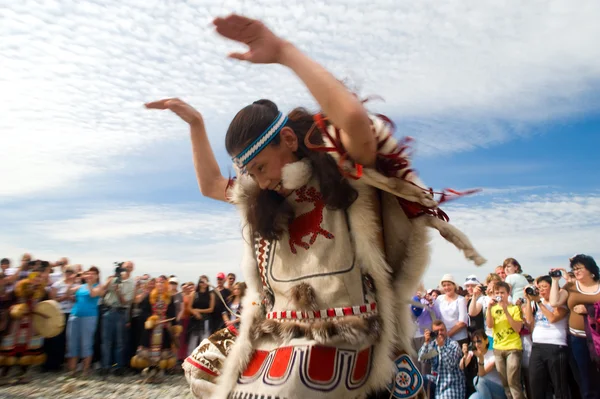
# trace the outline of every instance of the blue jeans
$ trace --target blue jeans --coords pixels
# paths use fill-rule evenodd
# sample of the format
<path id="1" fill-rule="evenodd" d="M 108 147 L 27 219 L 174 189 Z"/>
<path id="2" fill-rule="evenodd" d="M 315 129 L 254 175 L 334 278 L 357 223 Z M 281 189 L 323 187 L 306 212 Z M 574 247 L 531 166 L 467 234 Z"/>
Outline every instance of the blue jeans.
<path id="1" fill-rule="evenodd" d="M 92 356 L 93 352 L 94 339 L 97 323 L 97 316 L 80 317 L 71 315 L 69 318 L 67 325 L 67 351 L 66 358 L 86 358 Z"/>
<path id="2" fill-rule="evenodd" d="M 571 352 L 571 365 L 574 366 L 575 373 L 582 398 L 587 399 L 596 398 L 600 397 L 600 374 L 598 370 L 591 360 L 586 338 L 569 335 L 568 337 L 569 345 Z"/>
<path id="3" fill-rule="evenodd" d="M 118 369 L 124 367 L 124 349 L 125 329 L 127 321 L 127 312 L 112 309 L 105 312 L 102 317 L 102 340 L 101 344 L 102 350 L 102 367 L 105 369 L 110 369 L 114 363 Z"/>
<path id="4" fill-rule="evenodd" d="M 502 385 L 495 382 L 489 380 L 484 377 L 475 376 L 474 380 L 474 384 L 476 392 L 469 397 L 469 399 L 506 399 L 505 391 Z"/>

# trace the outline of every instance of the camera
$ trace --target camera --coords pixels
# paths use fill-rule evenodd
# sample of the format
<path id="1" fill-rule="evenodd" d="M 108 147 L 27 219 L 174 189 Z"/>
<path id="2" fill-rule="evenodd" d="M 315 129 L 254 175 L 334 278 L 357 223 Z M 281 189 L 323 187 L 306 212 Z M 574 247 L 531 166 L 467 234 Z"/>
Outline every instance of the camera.
<path id="1" fill-rule="evenodd" d="M 537 287 L 533 286 L 527 286 L 525 290 L 526 294 L 530 296 L 539 296 L 539 291 Z"/>
<path id="2" fill-rule="evenodd" d="M 555 271 L 551 271 L 548 273 L 550 277 L 561 277 L 562 275 L 561 271 L 559 270 L 553 270 Z"/>
<path id="3" fill-rule="evenodd" d="M 502 301 L 502 297 L 501 296 L 497 296 L 494 298 L 497 303 L 500 303 Z"/>
<path id="4" fill-rule="evenodd" d="M 114 262 L 115 268 L 115 282 L 116 284 L 120 284 L 121 282 L 121 274 L 127 270 L 123 267 L 124 262 Z"/>
<path id="5" fill-rule="evenodd" d="M 471 341 L 468 345 L 468 350 L 471 351 L 475 351 L 476 349 L 475 344 L 472 342 Z"/>
<path id="6" fill-rule="evenodd" d="M 430 337 L 431 339 L 435 339 L 437 338 L 439 334 L 438 331 L 431 331 L 430 333 Z"/>
<path id="7" fill-rule="evenodd" d="M 489 287 L 485 285 L 481 285 L 480 288 L 482 293 L 486 293 L 488 288 Z"/>

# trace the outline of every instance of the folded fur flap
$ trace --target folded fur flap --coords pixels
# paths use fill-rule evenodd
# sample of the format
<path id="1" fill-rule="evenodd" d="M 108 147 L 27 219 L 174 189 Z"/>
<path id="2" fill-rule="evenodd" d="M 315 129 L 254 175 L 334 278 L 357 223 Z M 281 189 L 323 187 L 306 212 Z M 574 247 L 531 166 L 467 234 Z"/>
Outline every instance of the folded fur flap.
<path id="1" fill-rule="evenodd" d="M 317 310 L 318 308 L 315 291 L 314 291 L 313 287 L 306 283 L 303 282 L 292 287 L 290 292 L 292 300 L 299 310 Z"/>
<path id="2" fill-rule="evenodd" d="M 326 344 L 347 343 L 351 345 L 363 345 L 367 342 L 373 342 L 378 341 L 382 330 L 382 323 L 381 318 L 377 313 L 366 317 L 362 316 L 346 316 L 339 318 L 320 320 L 315 320 L 311 322 L 303 321 L 266 319 L 256 323 L 253 326 L 251 334 L 254 341 L 266 336 L 273 338 L 279 342 L 288 342 L 293 339 L 298 338 L 304 338 L 314 340 L 321 344 Z"/>

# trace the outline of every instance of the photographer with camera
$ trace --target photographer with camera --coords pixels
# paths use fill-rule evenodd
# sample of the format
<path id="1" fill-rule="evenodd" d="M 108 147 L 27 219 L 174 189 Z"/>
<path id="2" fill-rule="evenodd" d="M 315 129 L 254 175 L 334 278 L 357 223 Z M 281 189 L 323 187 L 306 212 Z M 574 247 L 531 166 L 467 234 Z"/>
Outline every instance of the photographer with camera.
<path id="1" fill-rule="evenodd" d="M 522 342 L 519 334 L 523 326 L 520 307 L 509 303 L 510 286 L 505 282 L 496 282 L 494 290 L 494 296 L 490 301 L 486 314 L 486 325 L 493 330 L 493 344 L 496 368 L 501 376 L 503 386 L 507 397 L 511 397 L 514 399 L 524 399 L 525 397 L 521 381 L 521 363 L 523 352 Z"/>
<path id="2" fill-rule="evenodd" d="M 134 268 L 133 262 L 127 261 L 128 262 L 116 263 L 115 274 L 109 278 L 105 284 L 106 293 L 103 299 L 102 332 L 102 367 L 101 374 L 104 376 L 110 372 L 113 364 L 116 364 L 115 375 L 122 376 L 126 365 L 125 352 L 125 341 L 130 309 L 134 298 L 135 288 L 135 282 L 131 275 Z"/>
<path id="3" fill-rule="evenodd" d="M 418 353 L 418 358 L 420 362 L 432 363 L 432 375 L 425 376 L 428 385 L 434 393 L 436 399 L 452 399 L 465 397 L 465 377 L 459 365 L 463 356 L 460 346 L 456 341 L 448 337 L 448 333 L 444 322 L 440 320 L 435 320 L 432 324 L 432 331 L 425 329 L 424 338 L 424 343 Z"/>
<path id="4" fill-rule="evenodd" d="M 569 332 L 567 339 L 571 354 L 570 362 L 583 398 L 600 398 L 600 371 L 591 358 L 588 345 L 584 319 L 587 315 L 586 305 L 595 303 L 600 301 L 600 270 L 593 257 L 587 255 L 579 254 L 570 259 L 570 266 L 575 275 L 575 283 L 567 283 L 563 288 L 559 287 L 560 277 L 567 277 L 567 270 L 558 268 L 552 269 L 549 273 L 552 279 L 552 283 L 549 301 L 551 306 L 558 307 L 566 304 L 570 311 L 568 320 Z"/>
<path id="5" fill-rule="evenodd" d="M 502 383 L 502 379 L 495 366 L 495 355 L 489 349 L 489 343 L 487 335 L 484 330 L 476 330 L 472 335 L 470 347 L 463 345 L 463 354 L 465 354 L 464 362 L 468 365 L 471 360 L 476 360 L 476 375 L 473 380 L 475 391 L 468 399 L 506 399 L 506 395 Z"/>
<path id="6" fill-rule="evenodd" d="M 569 398 L 568 380 L 567 376 L 568 362 L 567 337 L 567 320 L 568 310 L 566 306 L 552 307 L 549 302 L 552 281 L 550 276 L 542 276 L 537 279 L 537 287 L 529 286 L 524 289 L 526 304 L 524 311 L 525 320 L 532 332 L 533 345 L 529 365 L 529 376 L 532 394 L 532 399 L 545 399 L 547 394 L 554 393 L 555 399 L 564 399 Z M 548 379 L 552 385 L 547 383 Z"/>

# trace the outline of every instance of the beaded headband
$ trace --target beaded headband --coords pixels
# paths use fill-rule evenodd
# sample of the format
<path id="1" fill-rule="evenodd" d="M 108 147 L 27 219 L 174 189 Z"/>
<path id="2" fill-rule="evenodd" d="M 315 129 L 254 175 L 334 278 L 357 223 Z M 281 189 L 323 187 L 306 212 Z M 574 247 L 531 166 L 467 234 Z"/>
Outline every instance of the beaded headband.
<path id="1" fill-rule="evenodd" d="M 285 117 L 280 111 L 275 119 L 267 129 L 249 145 L 236 156 L 231 159 L 235 165 L 242 169 L 272 141 L 284 126 L 288 119 L 286 115 Z"/>

